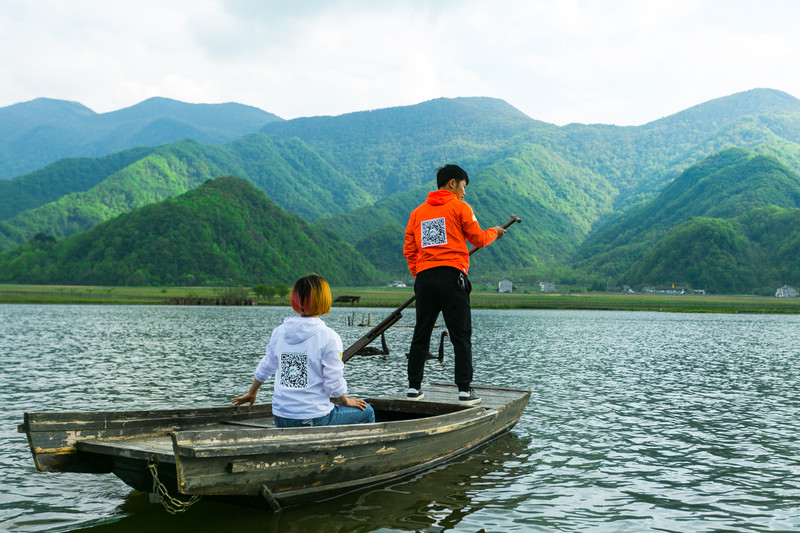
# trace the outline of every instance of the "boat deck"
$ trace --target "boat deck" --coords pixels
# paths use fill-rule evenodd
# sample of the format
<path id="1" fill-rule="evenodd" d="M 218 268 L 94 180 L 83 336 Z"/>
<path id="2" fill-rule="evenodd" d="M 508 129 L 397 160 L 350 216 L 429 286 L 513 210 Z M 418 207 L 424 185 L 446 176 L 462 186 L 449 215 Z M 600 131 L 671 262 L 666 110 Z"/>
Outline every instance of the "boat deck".
<path id="1" fill-rule="evenodd" d="M 422 404 L 428 403 L 460 405 L 456 385 L 437 383 L 427 385 L 423 384 L 422 389 L 425 398 L 418 400 L 408 400 L 404 392 L 393 397 L 394 400 L 414 401 Z M 499 409 L 507 405 L 513 400 L 519 397 L 520 391 L 516 389 L 490 388 L 483 388 L 475 385 L 474 391 L 481 398 L 481 402 L 475 406 L 491 409 Z"/>

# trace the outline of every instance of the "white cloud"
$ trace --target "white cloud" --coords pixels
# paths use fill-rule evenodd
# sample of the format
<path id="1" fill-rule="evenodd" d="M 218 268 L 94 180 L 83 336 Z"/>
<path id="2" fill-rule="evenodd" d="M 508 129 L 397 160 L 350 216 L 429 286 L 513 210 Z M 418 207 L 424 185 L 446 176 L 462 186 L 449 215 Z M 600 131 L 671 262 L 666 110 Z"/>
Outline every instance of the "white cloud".
<path id="1" fill-rule="evenodd" d="M 192 102 L 237 102 L 256 106 L 287 118 L 407 105 L 442 96 L 487 96 L 501 98 L 537 119 L 562 124 L 570 122 L 640 124 L 708 100 L 756 87 L 771 87 L 800 97 L 800 75 L 792 65 L 799 42 L 793 23 L 800 11 L 800 3 L 777 0 L 760 1 L 678 0 L 667 2 L 564 0 L 408 0 L 404 2 L 345 0 L 287 2 L 272 0 L 147 0 L 106 2 L 98 0 L 0 2 L 0 69 L 0 107 L 42 96 L 78 101 L 100 113 L 129 106 L 154 95 Z"/>

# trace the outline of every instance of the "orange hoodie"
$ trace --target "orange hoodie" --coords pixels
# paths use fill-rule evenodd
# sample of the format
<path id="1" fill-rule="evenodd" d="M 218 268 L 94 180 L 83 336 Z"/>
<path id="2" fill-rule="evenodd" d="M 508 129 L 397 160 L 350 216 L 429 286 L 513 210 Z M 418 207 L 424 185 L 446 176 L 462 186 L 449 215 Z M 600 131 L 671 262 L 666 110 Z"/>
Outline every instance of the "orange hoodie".
<path id="1" fill-rule="evenodd" d="M 467 240 L 475 246 L 484 247 L 497 239 L 497 232 L 493 227 L 482 231 L 470 206 L 445 189 L 429 192 L 427 200 L 411 213 L 405 232 L 404 255 L 407 260 L 409 269 L 414 278 L 420 271 L 441 266 L 451 266 L 468 274 L 469 262 L 469 255 L 467 247 Z"/>

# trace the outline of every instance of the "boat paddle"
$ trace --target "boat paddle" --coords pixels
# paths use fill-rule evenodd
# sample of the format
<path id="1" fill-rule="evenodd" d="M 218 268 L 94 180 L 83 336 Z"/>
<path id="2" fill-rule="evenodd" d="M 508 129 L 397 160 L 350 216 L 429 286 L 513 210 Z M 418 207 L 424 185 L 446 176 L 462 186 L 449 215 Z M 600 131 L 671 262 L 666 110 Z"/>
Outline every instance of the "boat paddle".
<path id="1" fill-rule="evenodd" d="M 354 343 L 343 352 L 342 359 L 343 363 L 347 361 L 360 350 L 368 345 L 394 324 L 402 318 L 401 312 L 412 303 L 416 300 L 416 294 L 414 294 L 396 309 L 386 318 Z M 507 222 L 501 228 L 506 229 L 514 223 L 521 223 L 521 219 L 512 214 Z M 471 255 L 480 248 L 473 246 L 469 251 L 469 255 Z"/>

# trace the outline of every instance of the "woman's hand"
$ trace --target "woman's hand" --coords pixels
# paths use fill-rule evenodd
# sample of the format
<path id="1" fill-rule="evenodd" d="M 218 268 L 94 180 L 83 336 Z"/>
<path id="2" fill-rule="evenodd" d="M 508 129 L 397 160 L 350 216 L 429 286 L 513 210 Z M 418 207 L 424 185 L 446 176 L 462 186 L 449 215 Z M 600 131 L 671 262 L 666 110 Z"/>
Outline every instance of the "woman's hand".
<path id="1" fill-rule="evenodd" d="M 250 388 L 246 394 L 242 396 L 233 398 L 232 402 L 235 406 L 239 406 L 249 402 L 248 410 L 252 408 L 255 402 L 257 396 L 257 392 L 260 387 L 262 383 L 254 379 L 252 383 Z"/>
<path id="2" fill-rule="evenodd" d="M 337 399 L 342 406 L 356 407 L 360 409 L 360 410 L 364 411 L 367 405 L 365 401 L 361 399 L 349 398 L 345 395 L 343 395 Z"/>
<path id="3" fill-rule="evenodd" d="M 254 405 L 256 398 L 256 394 L 249 392 L 242 396 L 233 398 L 232 402 L 235 406 L 239 406 L 249 402 L 248 409 L 250 409 Z"/>

